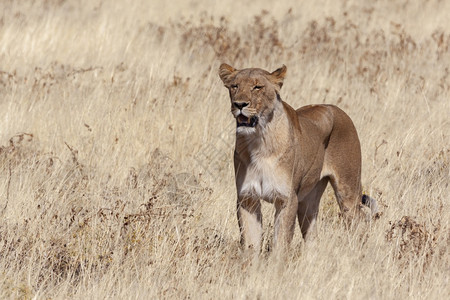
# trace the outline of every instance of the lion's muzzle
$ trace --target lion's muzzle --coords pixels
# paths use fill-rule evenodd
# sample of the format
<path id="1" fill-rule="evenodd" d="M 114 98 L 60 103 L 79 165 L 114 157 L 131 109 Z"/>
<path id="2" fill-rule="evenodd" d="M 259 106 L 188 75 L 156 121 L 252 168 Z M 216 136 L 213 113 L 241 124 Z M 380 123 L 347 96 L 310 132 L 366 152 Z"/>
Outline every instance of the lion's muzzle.
<path id="1" fill-rule="evenodd" d="M 237 122 L 237 127 L 242 127 L 240 126 L 249 127 L 255 127 L 258 123 L 258 117 L 254 116 L 250 117 L 244 116 L 243 114 L 239 114 L 236 118 Z"/>

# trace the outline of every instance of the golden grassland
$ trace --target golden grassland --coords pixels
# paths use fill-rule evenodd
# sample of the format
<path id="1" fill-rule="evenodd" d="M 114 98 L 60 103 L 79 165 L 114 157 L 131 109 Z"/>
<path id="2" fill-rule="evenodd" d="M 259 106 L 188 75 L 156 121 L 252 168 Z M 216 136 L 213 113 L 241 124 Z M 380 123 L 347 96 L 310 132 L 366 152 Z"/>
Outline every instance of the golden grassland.
<path id="1" fill-rule="evenodd" d="M 163 1 L 78 1 L 50 0 L 46 1 L 0 1 L 0 238 L 0 299 L 9 298 L 175 298 L 394 299 L 450 299 L 449 225 L 450 105 L 450 1 L 325 1 Z M 238 68 L 261 67 L 271 71 L 285 63 L 289 71 L 280 95 L 295 108 L 310 103 L 336 103 L 354 119 L 363 147 L 363 190 L 380 201 L 382 217 L 351 232 L 342 225 L 332 191 L 328 189 L 322 198 L 316 238 L 304 243 L 297 228 L 289 258 L 279 262 L 269 252 L 273 211 L 270 205 L 264 205 L 265 245 L 260 259 L 250 260 L 239 250 L 232 158 L 235 126 L 229 110 L 228 94 L 217 75 L 219 63 L 226 62 Z"/>

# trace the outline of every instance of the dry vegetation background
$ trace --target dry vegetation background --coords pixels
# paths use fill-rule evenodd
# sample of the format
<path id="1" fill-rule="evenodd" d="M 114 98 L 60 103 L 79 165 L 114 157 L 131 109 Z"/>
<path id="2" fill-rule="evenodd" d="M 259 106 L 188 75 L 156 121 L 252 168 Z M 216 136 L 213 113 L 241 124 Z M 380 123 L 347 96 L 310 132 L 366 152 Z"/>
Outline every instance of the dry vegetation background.
<path id="1" fill-rule="evenodd" d="M 211 298 L 266 299 L 271 298 L 446 299 L 450 297 L 449 227 L 450 103 L 450 1 L 425 1 L 389 0 L 369 1 L 169 1 L 4 1 L 0 5 L 0 298 Z M 265 251 L 260 261 L 249 261 L 239 252 L 232 162 L 234 122 L 229 111 L 228 95 L 216 73 L 221 61 L 239 68 L 257 66 L 272 70 L 286 63 L 288 72 L 281 98 L 295 107 L 312 103 L 337 103 L 353 118 L 363 144 L 363 188 L 381 203 L 382 217 L 354 233 L 344 231 L 331 190 L 323 195 L 317 238 L 303 244 L 297 228 L 292 250 L 284 267 Z M 269 247 L 273 210 L 265 205 L 265 250 Z"/>

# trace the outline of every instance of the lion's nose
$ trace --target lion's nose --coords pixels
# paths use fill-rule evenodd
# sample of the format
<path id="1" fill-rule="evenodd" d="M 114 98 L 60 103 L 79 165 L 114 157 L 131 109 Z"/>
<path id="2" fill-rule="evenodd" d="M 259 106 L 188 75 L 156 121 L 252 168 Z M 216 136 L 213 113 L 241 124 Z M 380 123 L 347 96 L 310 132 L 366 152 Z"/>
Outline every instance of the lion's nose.
<path id="1" fill-rule="evenodd" d="M 249 105 L 249 103 L 247 102 L 233 102 L 233 104 L 236 108 L 241 109 Z"/>

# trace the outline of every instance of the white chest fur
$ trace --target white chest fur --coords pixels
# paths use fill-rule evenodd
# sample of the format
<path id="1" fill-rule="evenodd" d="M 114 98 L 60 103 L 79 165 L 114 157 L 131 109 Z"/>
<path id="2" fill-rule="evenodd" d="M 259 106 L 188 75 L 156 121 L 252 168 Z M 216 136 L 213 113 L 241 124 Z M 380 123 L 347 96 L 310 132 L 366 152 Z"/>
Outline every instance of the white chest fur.
<path id="1" fill-rule="evenodd" d="M 238 186 L 238 193 L 242 196 L 250 194 L 271 202 L 278 197 L 288 197 L 290 192 L 290 182 L 289 178 L 278 165 L 277 159 L 271 158 L 261 158 L 258 160 L 250 163 L 247 168 L 244 178 L 241 178 L 242 182 Z"/>

